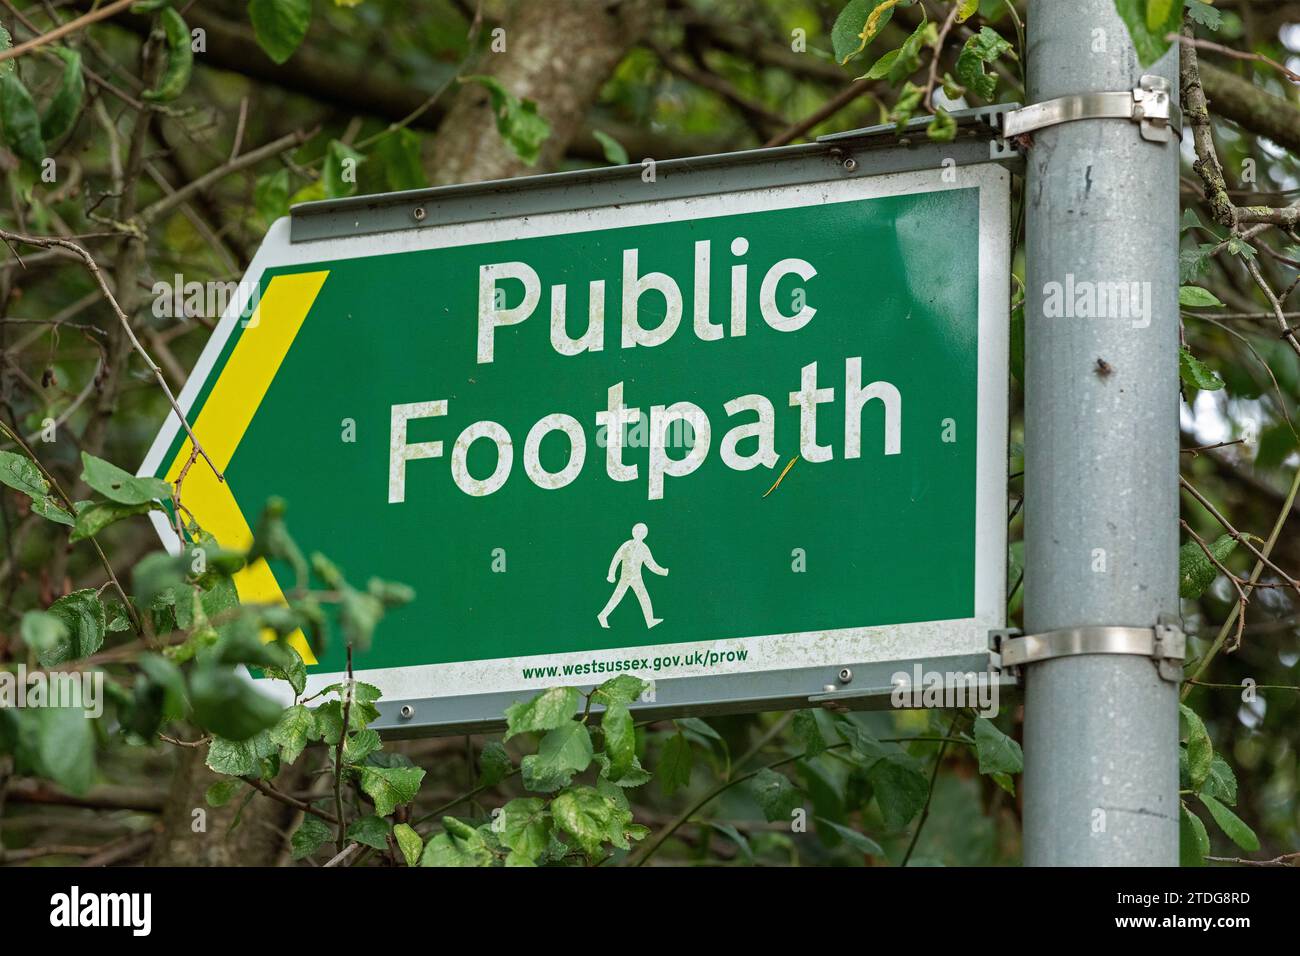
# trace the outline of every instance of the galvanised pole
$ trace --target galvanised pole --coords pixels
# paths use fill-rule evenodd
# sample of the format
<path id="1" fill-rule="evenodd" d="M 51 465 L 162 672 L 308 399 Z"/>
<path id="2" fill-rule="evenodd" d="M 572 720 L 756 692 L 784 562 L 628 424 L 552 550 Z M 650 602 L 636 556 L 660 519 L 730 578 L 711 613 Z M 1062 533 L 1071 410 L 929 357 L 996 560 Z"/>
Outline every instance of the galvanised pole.
<path id="1" fill-rule="evenodd" d="M 1136 122 L 1093 118 L 1037 130 L 1027 152 L 1026 194 L 1027 260 L 1025 435 L 1025 631 L 1030 634 L 1085 625 L 1154 626 L 1160 616 L 1177 614 L 1178 483 L 1178 144 L 1145 141 Z M 1176 865 L 1179 857 L 1177 686 L 1161 679 L 1152 660 L 1136 656 L 1102 654 L 1056 658 L 1025 667 L 1024 861 L 1028 865 Z M 1030 0 L 1027 17 L 1028 103 L 1093 91 L 1131 90 L 1145 73 L 1165 77 L 1177 102 L 1177 47 L 1152 66 L 1142 68 L 1113 0 Z M 1137 294 L 1117 316 L 1111 283 L 1136 283 Z"/>

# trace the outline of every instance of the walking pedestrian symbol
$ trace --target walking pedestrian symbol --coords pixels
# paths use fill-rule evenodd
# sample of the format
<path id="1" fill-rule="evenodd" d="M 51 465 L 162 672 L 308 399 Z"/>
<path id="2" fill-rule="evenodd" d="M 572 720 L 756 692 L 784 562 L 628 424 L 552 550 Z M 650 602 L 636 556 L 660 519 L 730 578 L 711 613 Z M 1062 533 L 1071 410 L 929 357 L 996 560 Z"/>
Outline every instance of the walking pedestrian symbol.
<path id="1" fill-rule="evenodd" d="M 662 622 L 661 618 L 654 617 L 652 604 L 643 579 L 643 569 L 647 569 L 660 576 L 667 576 L 669 571 L 656 562 L 644 540 L 648 532 L 647 525 L 639 522 L 632 528 L 632 538 L 620 545 L 613 557 L 607 577 L 609 583 L 615 583 L 615 568 L 620 568 L 617 585 L 605 607 L 597 616 L 602 628 L 609 628 L 608 616 L 619 604 L 629 588 L 636 594 L 648 629 Z"/>

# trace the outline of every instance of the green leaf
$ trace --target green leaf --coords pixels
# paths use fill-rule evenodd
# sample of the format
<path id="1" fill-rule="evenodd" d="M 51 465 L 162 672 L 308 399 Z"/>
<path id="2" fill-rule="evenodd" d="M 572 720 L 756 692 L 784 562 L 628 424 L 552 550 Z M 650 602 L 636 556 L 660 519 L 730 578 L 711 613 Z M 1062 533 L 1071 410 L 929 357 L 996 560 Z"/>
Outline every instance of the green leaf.
<path id="1" fill-rule="evenodd" d="M 836 62 L 843 65 L 861 53 L 880 32 L 892 17 L 897 0 L 851 0 L 841 11 L 832 28 L 832 46 Z"/>
<path id="2" fill-rule="evenodd" d="M 1201 866 L 1210 849 L 1210 841 L 1204 824 L 1196 815 L 1192 813 L 1185 803 L 1180 804 L 1180 865 L 1194 867 Z"/>
<path id="3" fill-rule="evenodd" d="M 593 702 L 607 706 L 618 704 L 628 705 L 635 701 L 651 686 L 645 681 L 630 675 L 622 674 L 605 682 L 595 689 L 592 696 Z"/>
<path id="4" fill-rule="evenodd" d="M 493 853 L 486 845 L 481 834 L 452 817 L 444 817 L 443 824 L 446 832 L 430 839 L 424 848 L 420 861 L 421 867 L 482 867 L 492 865 Z"/>
<path id="5" fill-rule="evenodd" d="M 795 713 L 792 724 L 792 729 L 795 740 L 802 746 L 805 756 L 810 757 L 815 756 L 826 750 L 827 745 L 817 721 L 816 714 L 810 710 L 803 710 Z"/>
<path id="6" fill-rule="evenodd" d="M 1116 9 L 1127 27 L 1138 56 L 1139 64 L 1144 67 L 1149 66 L 1161 57 L 1169 47 L 1170 43 L 1165 36 L 1179 31 L 1182 13 L 1183 0 L 1115 0 Z"/>
<path id="7" fill-rule="evenodd" d="M 248 10 L 257 43 L 276 64 L 282 64 L 287 61 L 305 37 L 311 18 L 311 0 L 250 0 Z"/>
<path id="8" fill-rule="evenodd" d="M 80 52 L 64 47 L 55 47 L 54 51 L 65 63 L 59 87 L 41 119 L 41 136 L 46 143 L 54 143 L 70 132 L 78 117 L 84 96 L 85 87 Z"/>
<path id="9" fill-rule="evenodd" d="M 956 21 L 958 23 L 963 23 L 976 13 L 980 5 L 980 0 L 959 0 Z"/>
<path id="10" fill-rule="evenodd" d="M 568 785 L 574 775 L 586 769 L 592 761 L 593 749 L 589 731 L 584 724 L 571 720 L 560 727 L 548 732 L 541 740 L 537 754 L 524 757 L 521 763 L 522 779 L 527 789 L 539 792 L 551 792 Z"/>
<path id="11" fill-rule="evenodd" d="M 1010 321 L 1010 365 L 1012 373 L 1019 382 L 1023 385 L 1025 381 L 1025 329 L 1024 306 L 1023 301 L 1012 309 Z"/>
<path id="12" fill-rule="evenodd" d="M 69 539 L 73 543 L 93 537 L 106 527 L 125 518 L 148 513 L 159 506 L 152 501 L 141 504 L 127 505 L 112 501 L 90 502 L 79 508 L 73 524 L 74 529 Z"/>
<path id="13" fill-rule="evenodd" d="M 803 795 L 790 781 L 786 776 L 769 768 L 762 768 L 753 779 L 749 786 L 768 822 L 790 822 L 795 809 L 802 805 Z"/>
<path id="14" fill-rule="evenodd" d="M 45 498 L 49 492 L 49 485 L 35 464 L 26 456 L 6 451 L 0 450 L 0 483 L 19 491 L 33 499 Z"/>
<path id="15" fill-rule="evenodd" d="M 415 798 L 425 773 L 421 767 L 379 767 L 367 765 L 360 768 L 360 781 L 362 790 L 374 800 L 376 814 L 380 816 L 388 816 L 399 806 L 409 803 Z"/>
<path id="16" fill-rule="evenodd" d="M 12 36 L 2 23 L 0 23 L 0 52 L 12 48 Z M 15 68 L 15 60 L 12 58 L 4 61 L 0 61 L 0 76 L 6 75 L 12 73 Z"/>
<path id="17" fill-rule="evenodd" d="M 409 825 L 405 823 L 398 823 L 393 828 L 393 833 L 399 848 L 408 867 L 413 867 L 419 864 L 423 848 L 423 841 L 419 834 Z"/>
<path id="18" fill-rule="evenodd" d="M 307 814 L 291 838 L 291 855 L 293 860 L 303 860 L 315 854 L 323 844 L 333 836 L 330 826 L 323 820 L 311 814 Z"/>
<path id="19" fill-rule="evenodd" d="M 892 828 L 901 828 L 911 821 L 922 809 L 928 796 L 929 784 L 914 758 L 902 752 L 888 754 L 871 765 L 867 774 L 886 824 Z"/>
<path id="20" fill-rule="evenodd" d="M 381 741 L 378 733 L 371 729 L 363 729 L 348 736 L 344 742 L 343 755 L 344 763 L 349 765 L 360 764 L 371 754 L 381 749 Z"/>
<path id="21" fill-rule="evenodd" d="M 1254 831 L 1231 810 L 1214 797 L 1202 791 L 1198 796 L 1201 801 L 1209 810 L 1216 823 L 1235 844 L 1247 852 L 1254 852 L 1260 850 L 1260 842 Z"/>
<path id="22" fill-rule="evenodd" d="M 1225 305 L 1213 293 L 1201 287 L 1192 285 L 1184 285 L 1179 288 L 1179 301 L 1181 306 L 1192 307 L 1221 307 Z"/>
<path id="23" fill-rule="evenodd" d="M 337 198 L 350 195 L 357 190 L 357 171 L 364 158 L 362 154 L 338 140 L 331 140 L 327 148 L 321 181 L 327 198 Z"/>
<path id="24" fill-rule="evenodd" d="M 823 817 L 816 817 L 818 823 L 830 828 L 855 850 L 862 854 L 884 858 L 885 852 L 877 843 L 851 827 L 839 824 Z"/>
<path id="25" fill-rule="evenodd" d="M 613 165 L 624 165 L 629 163 L 629 156 L 625 148 L 611 135 L 601 130 L 597 129 L 592 131 L 594 137 L 601 146 L 606 160 Z"/>
<path id="26" fill-rule="evenodd" d="M 31 512 L 56 523 L 72 527 L 75 523 L 75 518 L 54 500 L 53 495 L 38 499 L 32 499 Z M 75 541 L 79 539 L 71 538 Z"/>
<path id="27" fill-rule="evenodd" d="M 276 753 L 277 747 L 270 737 L 269 732 L 263 732 L 245 740 L 237 741 L 215 736 L 209 745 L 206 765 L 215 772 L 230 776 L 259 776 L 260 764 L 261 760 Z"/>
<path id="28" fill-rule="evenodd" d="M 1193 282 L 1200 276 L 1206 273 L 1212 252 L 1217 247 L 1217 243 L 1203 243 L 1194 248 L 1179 251 L 1179 275 L 1180 283 L 1187 284 Z"/>
<path id="29" fill-rule="evenodd" d="M 942 107 L 938 107 L 927 129 L 927 137 L 934 141 L 949 142 L 955 139 L 957 128 L 955 119 Z"/>
<path id="30" fill-rule="evenodd" d="M 57 600 L 48 609 L 48 613 L 61 621 L 66 630 L 66 639 L 59 641 L 37 657 L 42 667 L 54 667 L 67 661 L 82 659 L 93 654 L 102 647 L 106 629 L 106 614 L 94 588 L 75 591 Z"/>
<path id="31" fill-rule="evenodd" d="M 421 136 L 406 128 L 401 128 L 382 137 L 375 145 L 375 153 L 384 172 L 385 182 L 390 190 L 397 191 L 418 189 L 428 187 L 428 179 L 424 171 L 421 150 Z"/>
<path id="32" fill-rule="evenodd" d="M 1221 755 L 1215 754 L 1213 758 L 1202 787 L 1202 791 L 1228 805 L 1235 805 L 1237 801 L 1237 782 L 1234 772 Z M 1189 778 L 1190 776 L 1190 757 L 1189 759 Z"/>
<path id="33" fill-rule="evenodd" d="M 272 727 L 280 720 L 282 706 L 253 687 L 250 679 L 238 675 L 232 668 L 215 664 L 195 668 L 190 675 L 190 698 L 196 722 L 216 735 L 231 741 L 245 741 Z"/>
<path id="34" fill-rule="evenodd" d="M 974 724 L 974 736 L 980 773 L 992 774 L 996 773 L 1017 774 L 1023 772 L 1023 753 L 1021 747 L 1017 741 L 1005 734 L 990 721 L 983 717 L 976 717 Z"/>
<path id="35" fill-rule="evenodd" d="M 254 189 L 254 206 L 267 226 L 289 213 L 289 194 L 290 178 L 288 169 L 282 169 L 274 173 L 258 177 Z"/>
<path id="36" fill-rule="evenodd" d="M 143 99 L 153 102 L 169 102 L 179 97 L 188 84 L 193 68 L 192 36 L 188 26 L 182 16 L 177 10 L 168 7 L 161 10 L 159 19 L 165 35 L 167 55 L 166 65 L 156 87 L 145 91 L 141 95 Z"/>
<path id="37" fill-rule="evenodd" d="M 1209 558 L 1198 542 L 1190 541 L 1181 546 L 1179 553 L 1179 593 L 1182 598 L 1189 599 L 1199 598 L 1219 574 L 1219 570 Z M 1208 547 L 1219 562 L 1223 563 L 1236 547 L 1236 539 L 1224 533 Z"/>
<path id="38" fill-rule="evenodd" d="M 492 786 L 504 779 L 513 769 L 513 764 L 509 754 L 501 743 L 497 741 L 492 741 L 485 745 L 479 756 L 479 772 L 478 785 L 485 787 Z"/>
<path id="39" fill-rule="evenodd" d="M 985 66 L 994 62 L 1004 54 L 1011 51 L 1011 44 L 990 27 L 984 26 L 977 34 L 971 35 L 963 46 L 955 67 L 957 77 L 966 88 L 986 100 L 992 100 L 996 92 L 997 74 L 986 72 Z"/>
<path id="40" fill-rule="evenodd" d="M 282 763 L 291 765 L 295 763 L 309 742 L 320 737 L 314 712 L 305 705 L 297 704 L 285 709 L 276 724 L 270 732 L 270 738 L 280 749 Z"/>
<path id="41" fill-rule="evenodd" d="M 563 791 L 552 800 L 551 811 L 555 824 L 576 839 L 578 844 L 589 857 L 595 857 L 606 840 L 610 838 L 611 829 L 618 824 L 618 806 L 609 796 L 591 787 L 581 786 Z"/>
<path id="42" fill-rule="evenodd" d="M 68 792 L 78 795 L 86 793 L 92 785 L 95 771 L 95 740 L 92 721 L 80 707 L 45 707 L 38 710 L 36 720 L 39 760 L 43 773 Z M 79 690 L 81 684 L 77 682 L 71 685 Z"/>
<path id="43" fill-rule="evenodd" d="M 348 826 L 346 836 L 348 840 L 382 851 L 388 849 L 387 838 L 391 828 L 390 822 L 376 815 L 367 815 L 357 819 Z"/>
<path id="44" fill-rule="evenodd" d="M 24 613 L 20 625 L 20 634 L 26 646 L 39 656 L 54 655 L 57 648 L 70 646 L 71 637 L 67 626 L 61 617 L 44 611 L 33 610 Z"/>
<path id="45" fill-rule="evenodd" d="M 501 844 L 528 860 L 535 863 L 549 847 L 552 828 L 552 821 L 547 809 L 546 801 L 540 798 L 519 798 L 511 801 L 502 808 L 500 819 L 495 824 Z"/>
<path id="46" fill-rule="evenodd" d="M 285 656 L 284 664 L 268 666 L 263 670 L 267 677 L 284 680 L 290 685 L 294 692 L 295 696 L 301 696 L 305 690 L 306 676 L 306 666 L 297 650 L 291 645 L 286 643 L 280 646 Z M 210 616 L 218 612 L 209 607 L 205 599 L 204 604 L 204 611 Z M 237 592 L 234 596 L 237 603 Z"/>
<path id="47" fill-rule="evenodd" d="M 611 779 L 618 780 L 625 776 L 631 768 L 636 756 L 635 752 L 636 744 L 633 718 L 626 704 L 610 704 L 603 713 L 601 725 L 604 738 L 604 749 L 610 760 L 608 775 Z"/>
<path id="48" fill-rule="evenodd" d="M 1224 382 L 1220 376 L 1194 356 L 1186 347 L 1182 345 L 1179 352 L 1179 367 L 1181 380 L 1187 385 L 1207 390 L 1217 390 L 1224 388 Z"/>
<path id="49" fill-rule="evenodd" d="M 3 129 L 5 141 L 16 155 L 34 166 L 40 166 L 46 155 L 46 147 L 40 132 L 40 120 L 31 96 L 16 74 L 12 71 L 0 75 L 0 125 Z"/>
<path id="50" fill-rule="evenodd" d="M 142 505 L 155 500 L 171 501 L 173 489 L 169 483 L 161 479 L 150 477 L 136 477 L 104 460 L 83 452 L 82 456 L 83 466 L 82 480 L 93 489 L 113 501 L 128 505 Z"/>
<path id="51" fill-rule="evenodd" d="M 1178 708 L 1187 728 L 1187 745 L 1188 767 L 1192 790 L 1200 790 L 1210 772 L 1214 756 L 1212 744 L 1208 732 L 1200 718 L 1191 708 L 1181 703 Z"/>
<path id="52" fill-rule="evenodd" d="M 549 122 L 537 112 L 537 104 L 529 99 L 520 99 L 506 89 L 495 77 L 487 75 L 477 75 L 464 78 L 463 82 L 476 82 L 488 90 L 498 132 L 520 159 L 530 166 L 535 164 L 540 154 L 540 148 L 551 133 Z"/>
<path id="53" fill-rule="evenodd" d="M 1212 31 L 1217 31 L 1222 23 L 1222 14 L 1218 9 L 1203 0 L 1186 0 L 1186 7 L 1188 15 L 1197 23 Z"/>
<path id="54" fill-rule="evenodd" d="M 577 711 L 581 694 L 575 687 L 555 687 L 542 692 L 526 702 L 513 704 L 506 708 L 507 732 L 503 739 L 507 740 L 519 733 L 548 731 L 557 728 L 570 721 Z"/>
<path id="55" fill-rule="evenodd" d="M 689 786 L 694 757 L 689 741 L 679 731 L 665 742 L 656 771 L 664 794 L 670 797 L 676 790 Z"/>
<path id="56" fill-rule="evenodd" d="M 243 781 L 235 778 L 230 778 L 218 781 L 207 788 L 205 795 L 205 802 L 211 807 L 221 807 L 227 805 L 239 790 L 245 785 Z"/>

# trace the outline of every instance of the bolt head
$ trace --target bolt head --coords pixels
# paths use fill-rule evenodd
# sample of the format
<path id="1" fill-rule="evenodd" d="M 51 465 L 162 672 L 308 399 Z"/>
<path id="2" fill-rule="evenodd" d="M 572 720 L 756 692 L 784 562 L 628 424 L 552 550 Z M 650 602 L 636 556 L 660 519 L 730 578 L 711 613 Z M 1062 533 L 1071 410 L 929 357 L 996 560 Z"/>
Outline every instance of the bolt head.
<path id="1" fill-rule="evenodd" d="M 414 716 L 415 710 L 413 706 L 409 704 L 405 704 L 400 709 L 399 713 L 401 718 L 408 720 Z"/>
<path id="2" fill-rule="evenodd" d="M 846 667 L 839 669 L 838 678 L 843 685 L 852 681 L 852 670 Z"/>

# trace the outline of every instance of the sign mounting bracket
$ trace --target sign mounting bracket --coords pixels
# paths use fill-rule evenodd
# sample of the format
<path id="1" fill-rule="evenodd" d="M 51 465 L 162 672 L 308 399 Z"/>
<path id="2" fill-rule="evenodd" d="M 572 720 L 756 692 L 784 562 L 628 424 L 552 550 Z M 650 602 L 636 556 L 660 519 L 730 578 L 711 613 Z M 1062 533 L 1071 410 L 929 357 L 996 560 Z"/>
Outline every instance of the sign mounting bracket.
<path id="1" fill-rule="evenodd" d="M 1089 119 L 1125 119 L 1138 124 L 1143 140 L 1160 143 L 1182 136 L 1182 111 L 1172 101 L 1167 80 L 1156 75 L 1143 75 L 1138 86 L 1129 91 L 1104 91 L 1069 95 L 1008 111 L 1002 115 L 1003 135 L 1008 139 L 1067 122 Z"/>
<path id="2" fill-rule="evenodd" d="M 1163 616 L 1154 627 L 1106 626 L 1087 626 L 1058 629 L 1036 634 L 1025 635 L 1014 629 L 990 631 L 990 642 L 995 667 L 1004 671 L 1017 669 L 1024 665 L 1067 656 L 1104 654 L 1123 654 L 1149 657 L 1155 662 L 1162 678 L 1175 683 L 1181 679 L 1185 648 L 1185 634 L 1177 623 Z"/>

